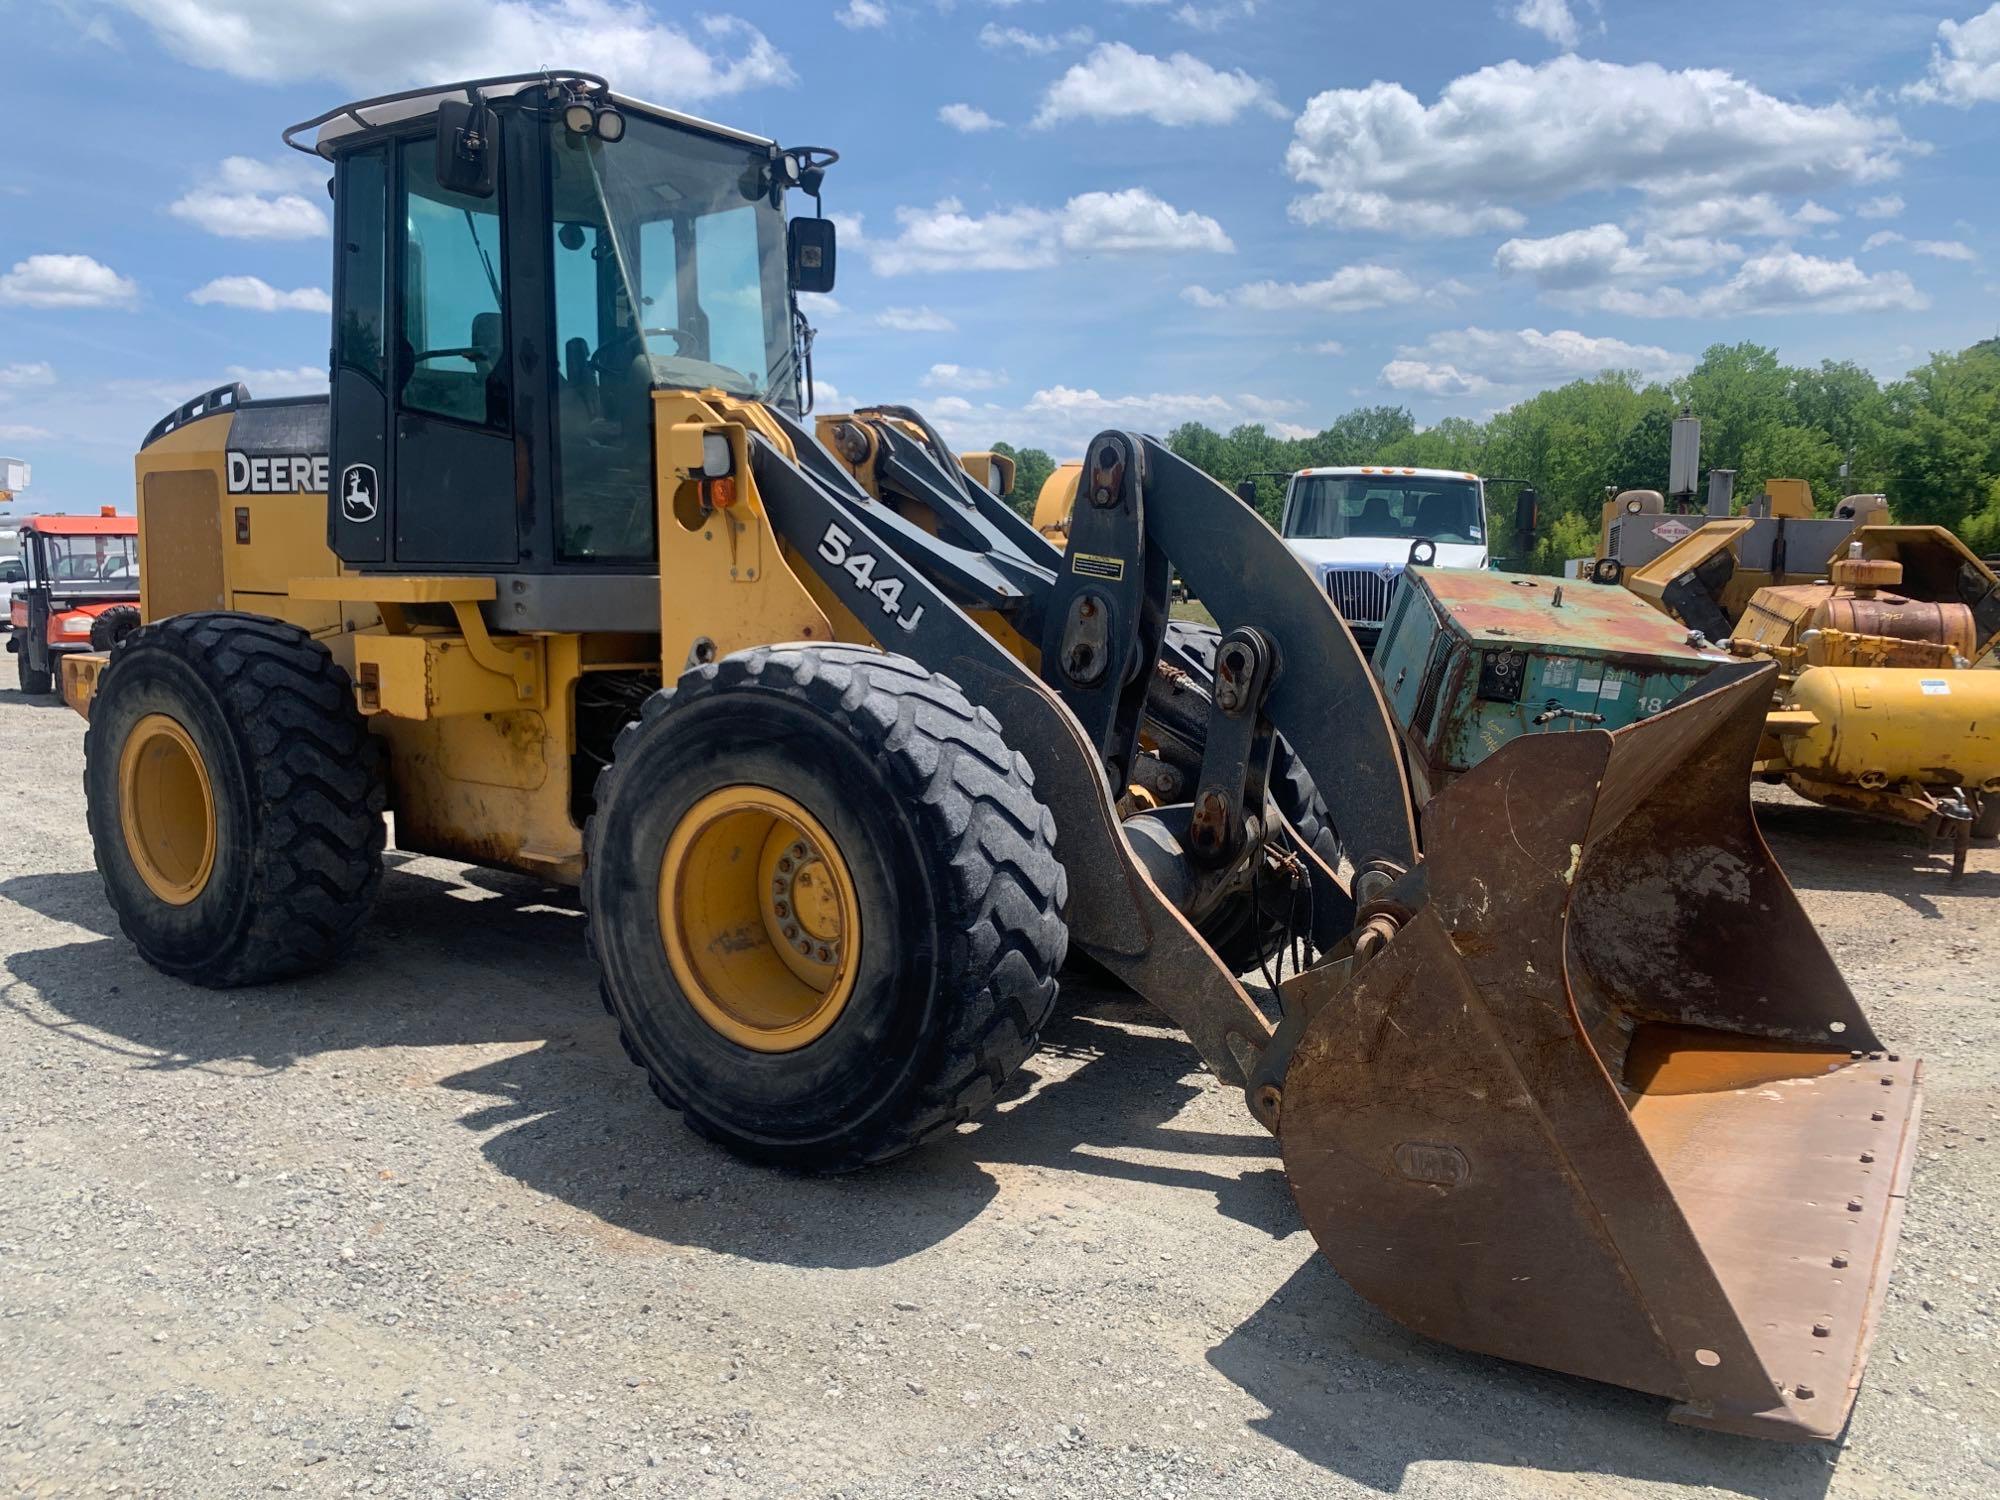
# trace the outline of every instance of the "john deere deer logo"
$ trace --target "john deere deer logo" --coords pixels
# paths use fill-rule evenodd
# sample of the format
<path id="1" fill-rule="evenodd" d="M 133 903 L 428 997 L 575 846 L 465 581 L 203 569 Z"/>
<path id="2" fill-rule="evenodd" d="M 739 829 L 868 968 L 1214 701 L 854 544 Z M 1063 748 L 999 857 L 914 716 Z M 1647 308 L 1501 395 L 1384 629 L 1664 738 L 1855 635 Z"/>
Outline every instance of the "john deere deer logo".
<path id="1" fill-rule="evenodd" d="M 346 466 L 341 475 L 341 503 L 343 516 L 349 521 L 359 523 L 371 520 L 378 514 L 377 480 L 375 471 L 370 465 L 358 463 Z"/>

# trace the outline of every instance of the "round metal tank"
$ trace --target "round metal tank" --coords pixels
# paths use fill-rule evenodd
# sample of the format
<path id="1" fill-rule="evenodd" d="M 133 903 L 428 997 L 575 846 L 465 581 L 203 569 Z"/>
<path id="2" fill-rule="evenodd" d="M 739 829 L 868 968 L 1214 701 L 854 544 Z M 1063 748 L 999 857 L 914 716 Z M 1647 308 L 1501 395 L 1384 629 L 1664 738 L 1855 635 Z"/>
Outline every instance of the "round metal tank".
<path id="1" fill-rule="evenodd" d="M 1789 766 L 1824 780 L 1877 786 L 1912 781 L 1929 785 L 1950 784 L 1973 788 L 2000 785 L 2000 671 L 1896 668 L 1814 667 L 1798 676 L 1791 692 L 1791 706 L 1812 711 L 1819 722 L 1812 730 L 1786 740 Z"/>

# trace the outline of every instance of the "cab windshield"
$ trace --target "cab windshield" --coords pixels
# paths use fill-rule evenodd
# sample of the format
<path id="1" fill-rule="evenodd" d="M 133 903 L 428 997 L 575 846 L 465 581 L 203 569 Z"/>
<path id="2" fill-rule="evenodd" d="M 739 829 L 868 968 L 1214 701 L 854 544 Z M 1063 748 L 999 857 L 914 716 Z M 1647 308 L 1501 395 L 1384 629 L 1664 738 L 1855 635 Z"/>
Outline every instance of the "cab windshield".
<path id="1" fill-rule="evenodd" d="M 652 392 L 655 388 L 717 389 L 798 410 L 796 366 L 783 211 L 769 201 L 767 150 L 694 133 L 631 111 L 623 139 L 613 143 L 569 132 L 559 120 L 548 124 L 557 401 L 558 525 L 560 554 L 573 561 L 644 560 L 655 554 Z"/>
<path id="2" fill-rule="evenodd" d="M 1297 478 L 1284 530 L 1288 537 L 1333 539 L 1358 537 L 1482 544 L 1485 528 L 1480 488 L 1476 480 L 1414 476 L 1307 476 Z"/>
<path id="3" fill-rule="evenodd" d="M 572 340 L 601 377 L 638 362 L 651 385 L 695 389 L 711 387 L 794 406 L 793 333 L 787 282 L 784 214 L 769 201 L 766 150 L 707 137 L 633 113 L 623 139 L 612 144 L 553 125 L 550 157 L 559 327 L 567 357 Z"/>

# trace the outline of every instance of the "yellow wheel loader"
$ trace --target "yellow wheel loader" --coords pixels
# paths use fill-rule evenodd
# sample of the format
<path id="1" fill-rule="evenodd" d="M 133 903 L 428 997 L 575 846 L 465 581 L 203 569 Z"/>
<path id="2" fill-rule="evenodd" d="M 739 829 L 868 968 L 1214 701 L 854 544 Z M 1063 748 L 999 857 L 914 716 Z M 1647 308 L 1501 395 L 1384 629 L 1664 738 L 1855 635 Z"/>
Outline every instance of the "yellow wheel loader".
<path id="1" fill-rule="evenodd" d="M 788 196 L 818 197 L 832 152 L 781 145 L 621 96 L 590 74 L 547 72 L 356 101 L 286 133 L 332 167 L 336 219 L 331 396 L 262 402 L 223 386 L 162 419 L 137 455 L 145 623 L 110 651 L 64 662 L 65 693 L 89 718 L 86 777 L 96 855 L 121 925 L 151 963 L 202 985 L 256 984 L 334 961 L 364 919 L 379 882 L 387 809 L 397 846 L 579 883 L 606 1004 L 633 1059 L 694 1128 L 759 1161 L 824 1172 L 879 1162 L 967 1121 L 1035 1048 L 1067 953 L 1086 954 L 1168 1015 L 1278 1141 L 1306 1224 L 1358 1292 L 1432 1338 L 1670 1397 L 1680 1420 L 1769 1437 L 1831 1437 L 1842 1431 L 1885 1293 L 1916 1136 L 1919 1064 L 1886 1053 L 1756 833 L 1744 790 L 1775 668 L 1725 661 L 1646 722 L 1507 744 L 1418 810 L 1383 697 L 1326 595 L 1255 513 L 1150 437 L 1112 430 L 1087 445 L 1063 551 L 1008 507 L 1005 460 L 950 452 L 921 414 L 890 406 L 811 416 L 810 342 L 796 296 L 832 285 L 832 224 L 784 211 Z M 1176 566 L 1220 623 L 1214 637 L 1168 631 L 1167 591 Z"/>

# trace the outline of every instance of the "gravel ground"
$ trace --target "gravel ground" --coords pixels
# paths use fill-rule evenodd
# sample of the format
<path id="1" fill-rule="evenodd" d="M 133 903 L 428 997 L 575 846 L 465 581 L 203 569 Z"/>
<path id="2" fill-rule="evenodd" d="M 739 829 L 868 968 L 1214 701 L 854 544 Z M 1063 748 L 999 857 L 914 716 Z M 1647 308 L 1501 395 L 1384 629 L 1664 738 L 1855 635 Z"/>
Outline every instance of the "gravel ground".
<path id="1" fill-rule="evenodd" d="M 83 829 L 80 721 L 63 709 L 0 692 L 0 755 L 13 772 L 0 848 L 0 1385 L 0 1492 L 35 1494 L 527 1496 L 624 1490 L 666 1496 L 935 1496 L 1660 1495 L 1711 1489 L 1755 1496 L 1993 1495 L 2000 1486 L 2000 1373 L 1994 1341 L 2000 1282 L 2000 852 L 1982 847 L 1962 883 L 1904 834 L 1777 798 L 1766 831 L 1884 1036 L 1927 1058 L 1927 1109 L 1901 1258 L 1846 1448 L 1767 1445 L 1667 1425 L 1663 1401 L 1451 1351 L 1406 1334 L 1348 1292 L 1298 1227 L 1272 1144 L 1144 1006 L 1110 993 L 1078 994 L 1002 1109 L 946 1144 L 858 1179 L 805 1182 L 735 1163 L 663 1113 L 623 1058 L 594 994 L 572 897 L 520 879 L 394 854 L 378 916 L 345 966 L 305 983 L 217 995 L 155 975 L 114 932 Z"/>

